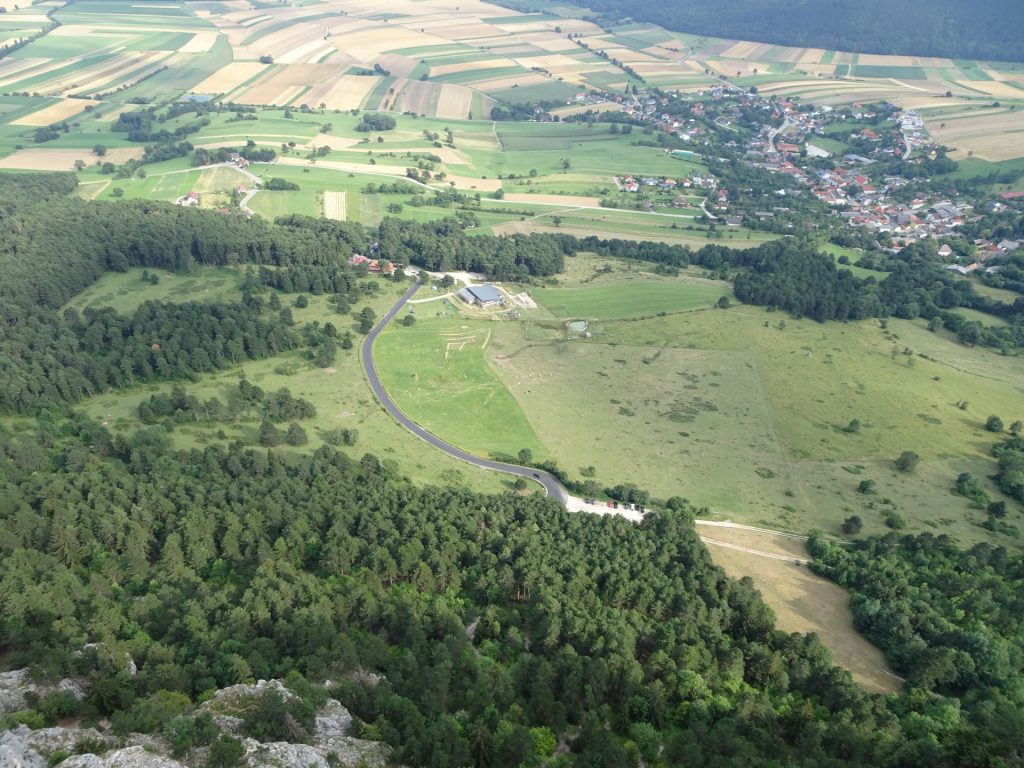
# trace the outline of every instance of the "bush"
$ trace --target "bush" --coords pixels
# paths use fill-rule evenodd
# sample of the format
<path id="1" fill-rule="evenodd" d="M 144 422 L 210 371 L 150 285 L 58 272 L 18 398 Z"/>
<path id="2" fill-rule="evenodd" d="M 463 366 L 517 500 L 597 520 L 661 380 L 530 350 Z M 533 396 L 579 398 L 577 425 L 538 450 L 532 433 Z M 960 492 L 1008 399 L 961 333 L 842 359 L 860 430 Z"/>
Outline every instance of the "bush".
<path id="1" fill-rule="evenodd" d="M 860 517 L 856 515 L 854 515 L 847 518 L 843 523 L 841 527 L 844 534 L 855 535 L 861 531 L 863 527 L 863 523 Z"/>
<path id="2" fill-rule="evenodd" d="M 205 768 L 238 768 L 244 764 L 245 749 L 241 741 L 229 735 L 223 734 L 211 745 L 208 758 L 205 764 Z"/>
<path id="3" fill-rule="evenodd" d="M 919 455 L 912 451 L 904 451 L 895 462 L 896 467 L 901 471 L 906 472 L 911 472 L 915 471 L 920 459 Z"/>
<path id="4" fill-rule="evenodd" d="M 305 445 L 308 441 L 308 436 L 304 429 L 296 423 L 292 421 L 289 425 L 285 439 L 288 445 L 295 446 Z"/>
<path id="5" fill-rule="evenodd" d="M 263 742 L 284 741 L 301 743 L 306 741 L 312 728 L 315 713 L 313 707 L 297 697 L 286 699 L 278 690 L 268 689 L 256 700 L 255 704 L 244 719 L 242 726 L 242 733 Z"/>
<path id="6" fill-rule="evenodd" d="M 884 520 L 886 526 L 893 530 L 902 530 L 905 526 L 905 522 L 901 515 L 895 512 L 891 511 L 886 514 Z"/>
<path id="7" fill-rule="evenodd" d="M 204 746 L 211 743 L 218 736 L 219 730 L 209 714 L 204 712 L 194 717 L 179 716 L 171 720 L 164 726 L 162 734 L 170 747 L 172 757 L 179 758 L 183 756 L 195 746 Z"/>
<path id="8" fill-rule="evenodd" d="M 1003 431 L 1004 427 L 1004 423 L 1000 417 L 992 414 L 986 421 L 985 428 L 987 431 L 999 433 Z"/>

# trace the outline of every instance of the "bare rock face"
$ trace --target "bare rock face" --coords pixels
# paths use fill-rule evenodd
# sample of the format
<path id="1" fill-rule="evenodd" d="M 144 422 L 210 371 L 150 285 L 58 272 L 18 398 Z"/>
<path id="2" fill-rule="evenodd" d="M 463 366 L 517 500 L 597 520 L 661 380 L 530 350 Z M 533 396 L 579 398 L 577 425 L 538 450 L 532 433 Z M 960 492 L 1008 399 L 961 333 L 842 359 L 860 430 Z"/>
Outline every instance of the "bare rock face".
<path id="1" fill-rule="evenodd" d="M 28 728 L 22 726 L 16 729 L 0 733 L 0 768 L 46 768 L 47 762 L 39 753 L 26 743 L 25 736 L 30 733 Z"/>
<path id="2" fill-rule="evenodd" d="M 335 753 L 343 766 L 354 766 L 365 765 L 371 768 L 384 765 L 387 757 L 387 748 L 381 743 L 358 739 L 348 735 L 354 720 L 346 708 L 337 701 L 330 698 L 317 716 L 315 723 L 314 742 L 321 753 L 325 755 Z"/>
<path id="3" fill-rule="evenodd" d="M 23 725 L 16 729 L 0 733 L 0 768 L 46 768 L 48 756 L 60 751 L 73 752 L 79 745 L 87 744 L 99 753 L 73 755 L 60 763 L 61 768 L 186 768 L 183 764 L 166 756 L 166 745 L 159 737 L 131 734 L 124 740 L 117 740 L 94 729 L 48 728 L 33 731 Z M 349 735 L 353 722 L 351 714 L 338 701 L 330 699 L 316 715 L 312 744 L 296 744 L 285 742 L 262 743 L 250 738 L 244 738 L 246 768 L 328 768 L 339 764 L 345 768 L 384 768 L 388 750 L 384 744 L 358 739 Z M 267 690 L 276 690 L 287 700 L 296 695 L 275 680 L 260 681 L 255 685 L 238 685 L 220 690 L 198 710 L 209 712 L 224 732 L 238 735 L 244 714 L 252 703 Z M 6 673 L 9 692 L 27 683 L 19 673 Z"/>
<path id="4" fill-rule="evenodd" d="M 85 729 L 54 727 L 32 731 L 24 725 L 15 729 L 0 733 L 0 768 L 45 768 L 49 756 L 59 751 L 71 752 L 81 743 L 113 745 L 113 741 L 104 737 L 94 729 Z"/>
<path id="5" fill-rule="evenodd" d="M 213 714 L 224 714 L 235 715 L 246 710 L 253 701 L 268 691 L 275 690 L 286 700 L 298 698 L 278 680 L 260 680 L 254 685 L 240 684 L 221 689 L 215 692 L 210 700 L 201 705 L 200 711 L 207 711 Z"/>
<path id="6" fill-rule="evenodd" d="M 102 757 L 90 754 L 73 756 L 59 764 L 64 768 L 185 768 L 178 761 L 147 751 L 142 746 L 133 746 L 108 752 Z"/>
<path id="7" fill-rule="evenodd" d="M 32 692 L 42 697 L 52 693 L 64 691 L 68 692 L 78 700 L 84 698 L 84 692 L 78 683 L 70 679 L 64 679 L 56 684 L 38 684 L 31 681 L 24 670 L 13 671 L 0 673 L 0 714 L 18 711 L 27 708 L 25 694 Z"/>

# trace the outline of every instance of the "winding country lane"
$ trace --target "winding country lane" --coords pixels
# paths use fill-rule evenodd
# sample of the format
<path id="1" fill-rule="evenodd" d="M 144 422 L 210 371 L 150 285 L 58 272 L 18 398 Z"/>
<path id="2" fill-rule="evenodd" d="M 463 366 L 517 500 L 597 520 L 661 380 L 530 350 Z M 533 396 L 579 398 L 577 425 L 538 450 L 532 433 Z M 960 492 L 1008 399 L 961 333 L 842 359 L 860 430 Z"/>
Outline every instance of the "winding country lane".
<path id="1" fill-rule="evenodd" d="M 544 471 L 495 461 L 478 457 L 456 447 L 432 434 L 409 418 L 398 408 L 381 383 L 373 358 L 373 345 L 382 330 L 400 311 L 421 286 L 419 276 L 414 283 L 372 329 L 362 344 L 362 363 L 371 387 L 377 399 L 397 422 L 425 442 L 455 458 L 484 469 L 503 472 L 525 478 L 541 484 L 549 497 L 564 505 L 568 502 L 568 494 L 559 481 L 552 475 Z"/>

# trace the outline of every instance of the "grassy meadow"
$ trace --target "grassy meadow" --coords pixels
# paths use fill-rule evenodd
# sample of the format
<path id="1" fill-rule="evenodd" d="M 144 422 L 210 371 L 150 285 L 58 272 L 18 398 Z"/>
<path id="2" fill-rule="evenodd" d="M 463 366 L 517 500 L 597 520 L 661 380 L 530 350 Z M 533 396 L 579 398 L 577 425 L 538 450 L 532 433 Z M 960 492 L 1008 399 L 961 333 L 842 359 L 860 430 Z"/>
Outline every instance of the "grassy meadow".
<path id="1" fill-rule="evenodd" d="M 910 321 L 819 324 L 752 307 L 710 308 L 729 286 L 689 274 L 674 278 L 645 273 L 643 265 L 578 255 L 553 287 L 529 290 L 540 306 L 515 321 L 436 316 L 433 302 L 419 305 L 417 326 L 391 329 L 381 340 L 379 363 L 385 383 L 403 409 L 443 437 L 471 450 L 513 453 L 523 446 L 554 460 L 576 477 L 591 466 L 599 483 L 633 482 L 660 498 L 679 494 L 706 508 L 707 515 L 802 533 L 816 527 L 837 536 L 842 519 L 855 513 L 864 519 L 866 533 L 882 533 L 896 514 L 909 532 L 944 532 L 967 544 L 989 539 L 1013 546 L 1015 539 L 980 528 L 985 515 L 948 491 L 961 471 L 979 478 L 993 498 L 1003 498 L 987 478 L 994 466 L 988 451 L 995 438 L 982 425 L 993 412 L 1008 421 L 1022 417 L 1024 366 L 1019 359 L 963 346 Z M 893 461 L 904 451 L 917 451 L 922 460 L 914 473 L 898 472 Z M 588 318 L 588 340 L 566 330 L 566 319 Z M 1013 503 L 1009 523 L 1024 525 L 1021 510 Z M 875 483 L 872 494 L 857 491 L 862 479 Z M 470 339 L 456 355 L 444 345 Z"/>
<path id="2" fill-rule="evenodd" d="M 486 362 L 492 333 L 491 327 L 467 324 L 448 303 L 448 317 L 429 317 L 430 309 L 442 305 L 432 302 L 419 305 L 416 314 L 420 320 L 413 326 L 391 325 L 380 337 L 375 347 L 375 356 L 383 384 L 405 413 L 436 435 L 484 456 L 494 453 L 516 453 L 525 448 L 536 454 L 545 453 L 527 418 L 511 395 Z"/>
<path id="3" fill-rule="evenodd" d="M 397 462 L 403 474 L 421 483 L 444 482 L 493 492 L 509 487 L 506 477 L 480 470 L 433 450 L 426 450 L 421 442 L 398 425 L 377 403 L 368 386 L 358 356 L 359 334 L 354 349 L 340 351 L 332 368 L 315 368 L 298 350 L 263 360 L 251 361 L 183 384 L 189 392 L 204 400 L 217 396 L 221 401 L 242 376 L 267 391 L 287 387 L 292 394 L 314 403 L 318 415 L 302 423 L 310 442 L 300 448 L 281 448 L 286 451 L 309 453 L 323 444 L 322 435 L 333 428 L 357 429 L 361 438 L 355 446 L 340 448 L 358 460 L 366 451 Z M 128 314 L 146 300 L 239 300 L 242 276 L 238 269 L 200 268 L 188 276 L 150 269 L 160 280 L 155 285 L 141 281 L 141 268 L 106 275 L 67 305 L 79 309 L 109 306 Z M 116 432 L 130 432 L 142 426 L 136 415 L 138 404 L 158 392 L 170 392 L 171 383 L 161 383 L 102 394 L 83 402 L 82 409 Z M 190 448 L 237 439 L 255 443 L 259 422 L 252 421 L 229 424 L 176 425 L 172 434 L 175 446 Z M 291 307 L 297 327 L 313 321 L 334 323 L 340 331 L 355 330 L 356 322 L 351 315 L 337 315 L 322 296 L 310 296 L 308 308 Z M 380 316 L 396 300 L 405 286 L 379 281 L 384 290 L 376 297 L 353 306 L 353 314 L 369 304 Z M 281 294 L 282 302 L 289 306 L 295 297 Z"/>

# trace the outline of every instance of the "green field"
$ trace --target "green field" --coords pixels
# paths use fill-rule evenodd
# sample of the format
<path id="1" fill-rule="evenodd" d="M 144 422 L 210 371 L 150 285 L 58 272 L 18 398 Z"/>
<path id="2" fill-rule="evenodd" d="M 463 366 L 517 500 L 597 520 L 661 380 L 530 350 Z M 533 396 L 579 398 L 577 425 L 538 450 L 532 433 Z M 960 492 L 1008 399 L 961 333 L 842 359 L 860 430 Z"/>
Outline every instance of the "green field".
<path id="1" fill-rule="evenodd" d="M 317 216 L 321 214 L 321 207 L 318 201 L 317 191 L 301 189 L 297 191 L 261 191 L 254 196 L 249 203 L 251 210 L 265 218 L 272 220 L 278 217 L 293 214 L 300 214 L 308 216 Z"/>
<path id="2" fill-rule="evenodd" d="M 426 450 L 422 443 L 393 421 L 373 398 L 358 360 L 358 346 L 350 350 L 340 350 L 333 368 L 319 370 L 303 358 L 300 352 L 291 352 L 265 360 L 252 361 L 184 384 L 189 391 L 202 399 L 221 398 L 242 376 L 267 390 L 286 387 L 296 396 L 310 400 L 317 408 L 317 416 L 303 423 L 311 441 L 301 449 L 309 453 L 321 445 L 324 432 L 336 428 L 357 428 L 361 437 L 355 447 L 343 448 L 356 460 L 366 452 L 397 461 L 402 473 L 420 482 L 441 482 L 465 486 L 486 492 L 508 488 L 508 478 L 479 470 L 433 450 Z M 142 282 L 140 268 L 121 273 L 108 273 L 67 305 L 79 309 L 111 306 L 127 314 L 146 300 L 239 300 L 242 276 L 239 270 L 200 268 L 191 274 L 174 274 L 152 269 L 159 277 L 158 285 Z M 169 383 L 124 389 L 85 400 L 81 407 L 91 416 L 98 418 L 115 432 L 130 432 L 142 425 L 135 414 L 139 403 L 155 392 L 170 391 Z M 255 421 L 235 424 L 201 424 L 176 427 L 172 436 L 177 447 L 188 448 L 236 439 L 255 441 L 258 425 Z M 342 331 L 356 328 L 352 316 L 336 314 L 326 302 L 326 296 L 311 296 L 306 309 L 292 308 L 297 327 L 312 321 L 332 322 Z M 353 313 L 368 304 L 380 315 L 392 304 L 405 286 L 381 281 L 384 289 L 378 297 L 353 307 Z M 282 302 L 289 306 L 295 297 L 281 294 Z"/>
<path id="3" fill-rule="evenodd" d="M 242 277 L 238 270 L 203 267 L 190 274 L 169 273 L 158 270 L 150 270 L 159 276 L 159 282 L 155 285 L 144 282 L 141 277 L 144 270 L 132 268 L 122 273 L 109 273 L 74 298 L 67 306 L 80 310 L 112 306 L 124 313 L 130 313 L 146 300 L 175 302 L 236 300 L 239 296 Z"/>
<path id="4" fill-rule="evenodd" d="M 460 316 L 432 317 L 428 313 L 441 304 L 429 303 L 418 307 L 416 314 L 422 319 L 410 328 L 392 324 L 380 337 L 375 347 L 375 356 L 383 383 L 405 413 L 434 434 L 484 456 L 494 453 L 514 454 L 525 447 L 539 456 L 545 453 L 526 417 L 518 408 L 510 393 L 491 371 L 486 359 L 492 329 L 490 325 L 468 326 Z"/>
<path id="5" fill-rule="evenodd" d="M 992 412 L 1011 420 L 1022 415 L 1024 366 L 1019 359 L 961 346 L 915 323 L 890 319 L 886 330 L 877 321 L 823 325 L 743 305 L 724 310 L 706 308 L 728 287 L 690 274 L 674 278 L 652 275 L 648 265 L 582 254 L 569 260 L 556 288 L 528 289 L 541 306 L 515 322 L 463 317 L 435 318 L 439 304 L 420 304 L 415 328 L 393 328 L 382 338 L 378 360 L 384 380 L 401 408 L 444 438 L 477 452 L 514 452 L 531 438 L 575 478 L 584 467 L 594 467 L 597 483 L 633 482 L 662 498 L 678 494 L 708 508 L 705 515 L 802 532 L 816 527 L 837 535 L 842 519 L 856 513 L 864 519 L 866 533 L 885 532 L 885 514 L 894 511 L 904 518 L 907 532 L 946 532 L 966 544 L 989 539 L 1011 546 L 1015 541 L 980 528 L 985 516 L 948 491 L 958 474 L 967 471 L 980 479 L 994 499 L 1002 497 L 986 478 L 994 471 L 983 421 Z M 892 461 L 907 449 L 923 457 L 915 474 L 898 473 Z M 589 340 L 567 332 L 566 318 L 589 318 Z M 444 359 L 445 343 L 471 338 L 463 350 Z M 874 495 L 856 492 L 864 478 L 877 483 Z M 1009 523 L 1024 525 L 1020 509 L 1013 505 Z M 853 418 L 863 425 L 857 433 L 846 430 Z M 967 412 L 955 404 L 968 398 Z"/>
<path id="6" fill-rule="evenodd" d="M 729 294 L 728 285 L 693 279 L 683 283 L 655 282 L 604 285 L 582 288 L 550 289 L 539 289 L 532 292 L 535 300 L 559 318 L 581 318 L 599 320 L 617 319 L 671 312 L 678 312 L 711 306 L 721 297 Z"/>

